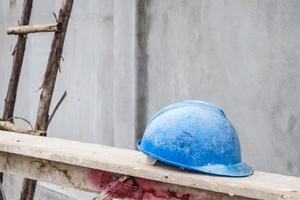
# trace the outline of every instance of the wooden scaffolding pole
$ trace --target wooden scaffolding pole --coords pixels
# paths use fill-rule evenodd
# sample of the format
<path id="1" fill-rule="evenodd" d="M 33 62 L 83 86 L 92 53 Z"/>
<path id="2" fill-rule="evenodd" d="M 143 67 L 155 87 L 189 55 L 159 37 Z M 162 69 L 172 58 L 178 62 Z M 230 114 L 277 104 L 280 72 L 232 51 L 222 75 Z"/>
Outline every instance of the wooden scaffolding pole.
<path id="1" fill-rule="evenodd" d="M 57 74 L 60 66 L 60 62 L 62 54 L 65 37 L 67 29 L 68 23 L 72 8 L 73 0 L 64 0 L 62 7 L 59 12 L 58 23 L 62 24 L 60 32 L 56 32 L 53 39 L 51 49 L 48 60 L 46 71 L 44 75 L 44 78 L 42 86 L 42 91 L 40 99 L 35 127 L 35 130 L 42 131 L 47 131 L 49 123 L 49 111 L 51 102 L 56 80 Z M 32 200 L 34 196 L 36 185 L 36 180 L 24 179 L 22 187 L 21 200 Z"/>
<path id="2" fill-rule="evenodd" d="M 58 32 L 60 27 L 60 24 L 56 23 L 52 24 L 48 24 L 34 25 L 25 25 L 13 27 L 9 27 L 7 30 L 7 34 L 16 34 L 14 35 L 24 34 L 40 32 Z"/>
<path id="3" fill-rule="evenodd" d="M 11 74 L 4 106 L 4 112 L 3 110 L 2 120 L 8 121 L 9 120 L 13 121 L 12 120 L 12 116 L 13 117 L 16 99 L 19 80 L 23 61 L 26 44 L 26 37 L 23 35 L 19 35 L 17 41 L 16 45 L 13 52 L 13 61 Z M 28 25 L 30 20 L 31 13 L 33 0 L 24 0 L 22 12 L 20 22 L 19 20 L 20 25 Z M 5 198 L 3 190 L 1 190 L 0 193 L 0 200 Z M 0 173 L 0 184 L 2 183 L 3 179 L 3 173 Z"/>
<path id="4" fill-rule="evenodd" d="M 17 41 L 13 54 L 13 62 L 11 75 L 8 88 L 7 93 L 5 100 L 4 112 L 3 113 L 2 120 L 8 120 L 13 117 L 14 110 L 19 80 L 20 75 L 22 67 L 23 59 L 25 50 L 26 42 L 26 37 L 23 35 L 19 35 Z M 32 4 L 33 0 L 24 0 L 23 7 L 20 24 L 23 25 L 28 25 L 29 23 L 32 8 Z"/>

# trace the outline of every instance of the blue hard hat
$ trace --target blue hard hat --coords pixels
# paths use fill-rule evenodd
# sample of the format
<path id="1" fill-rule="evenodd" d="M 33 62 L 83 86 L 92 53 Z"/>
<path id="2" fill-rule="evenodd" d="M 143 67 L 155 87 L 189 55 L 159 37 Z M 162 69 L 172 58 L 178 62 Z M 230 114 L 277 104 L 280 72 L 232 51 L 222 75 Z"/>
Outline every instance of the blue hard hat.
<path id="1" fill-rule="evenodd" d="M 148 123 L 144 134 L 142 140 L 138 141 L 137 148 L 147 155 L 159 161 L 180 167 L 182 169 L 188 169 L 216 175 L 230 176 L 239 177 L 248 176 L 253 173 L 253 169 L 249 166 L 241 161 L 240 143 L 235 129 L 232 124 L 227 118 L 222 110 L 216 106 L 202 101 L 184 101 L 178 103 L 172 104 L 162 109 L 152 117 Z"/>

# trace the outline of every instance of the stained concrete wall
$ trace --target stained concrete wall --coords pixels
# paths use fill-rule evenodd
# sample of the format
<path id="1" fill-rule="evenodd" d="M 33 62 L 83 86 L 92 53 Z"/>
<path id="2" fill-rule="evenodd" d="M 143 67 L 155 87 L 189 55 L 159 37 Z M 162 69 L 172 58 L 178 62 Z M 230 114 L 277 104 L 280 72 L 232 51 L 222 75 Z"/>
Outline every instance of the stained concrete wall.
<path id="1" fill-rule="evenodd" d="M 162 106 L 177 101 L 187 99 L 202 99 L 216 104 L 223 108 L 237 129 L 240 137 L 244 159 L 259 170 L 268 171 L 292 175 L 300 175 L 300 119 L 300 67 L 300 45 L 297 41 L 300 35 L 300 1 L 294 1 L 173 1 L 169 1 L 151 1 L 146 10 L 150 21 L 147 48 L 148 55 L 149 93 L 148 107 L 149 116 Z"/>
<path id="2" fill-rule="evenodd" d="M 182 0 L 110 0 L 100 1 L 91 1 L 75 1 L 68 31 L 63 55 L 62 72 L 59 76 L 55 91 L 53 103 L 57 102 L 63 91 L 67 89 L 68 95 L 55 117 L 49 129 L 49 135 L 64 138 L 129 148 L 134 148 L 136 139 L 141 136 L 147 119 L 163 106 L 178 101 L 188 99 L 198 99 L 211 102 L 223 108 L 237 129 L 241 142 L 243 159 L 258 170 L 300 176 L 300 118 L 300 79 L 300 43 L 297 42 L 300 35 L 300 2 L 296 0 L 279 1 L 275 0 L 234 1 Z M 40 93 L 39 88 L 48 57 L 52 34 L 41 34 L 29 35 L 16 108 L 16 116 L 25 117 L 34 123 Z M 0 2 L 0 44 L 0 98 L 4 99 L 7 87 L 12 60 L 11 53 L 17 38 L 5 34 L 6 28 L 17 24 L 22 2 L 13 0 Z M 51 11 L 57 11 L 61 1 L 35 1 L 31 23 L 44 23 L 54 21 Z M 3 108 L 3 100 L 0 104 L 0 113 Z"/>

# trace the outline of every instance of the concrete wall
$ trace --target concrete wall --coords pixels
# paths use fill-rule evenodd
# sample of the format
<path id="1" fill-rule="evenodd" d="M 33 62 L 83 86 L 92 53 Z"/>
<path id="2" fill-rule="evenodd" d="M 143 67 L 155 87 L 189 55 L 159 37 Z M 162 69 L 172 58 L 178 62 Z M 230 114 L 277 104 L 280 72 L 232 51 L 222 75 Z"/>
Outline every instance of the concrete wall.
<path id="1" fill-rule="evenodd" d="M 129 148 L 134 148 L 136 139 L 142 135 L 147 119 L 163 106 L 178 101 L 188 99 L 198 99 L 211 102 L 223 108 L 237 129 L 241 140 L 243 159 L 258 170 L 300 176 L 300 102 L 300 70 L 298 66 L 300 62 L 300 2 L 296 0 L 281 1 L 277 0 L 233 1 L 185 0 L 115 0 L 92 1 L 75 1 L 68 31 L 63 55 L 62 72 L 59 76 L 55 91 L 54 101 L 55 103 L 66 89 L 69 94 L 50 125 L 49 135 L 51 136 Z M 15 115 L 25 117 L 34 123 L 40 91 L 38 91 L 46 64 L 53 34 L 42 34 L 29 35 Z M 15 36 L 5 36 L 5 29 L 16 24 L 21 10 L 22 0 L 0 1 L 0 98 L 4 99 L 7 87 L 12 59 L 11 54 L 16 40 Z M 35 1 L 31 23 L 44 23 L 54 21 L 51 11 L 57 11 L 61 1 Z M 0 105 L 0 114 L 2 111 L 3 101 Z"/>
<path id="2" fill-rule="evenodd" d="M 297 41 L 300 35 L 300 1 L 205 1 L 169 1 L 151 1 L 147 8 L 150 24 L 147 48 L 148 55 L 149 93 L 148 108 L 149 116 L 162 106 L 172 102 L 187 99 L 200 99 L 215 103 L 224 109 L 238 130 L 242 146 L 244 159 L 257 169 L 261 170 L 300 176 L 300 120 L 300 77 L 300 45 Z"/>
<path id="3" fill-rule="evenodd" d="M 259 170 L 269 171 L 300 176 L 300 132 L 300 105 L 299 101 L 300 93 L 300 45 L 297 41 L 300 35 L 300 1 L 199 1 L 153 1 L 147 8 L 150 22 L 150 26 L 147 47 L 148 56 L 149 92 L 148 106 L 149 116 L 153 114 L 158 108 L 171 102 L 186 99 L 200 99 L 212 102 L 224 108 L 226 112 L 238 130 L 241 141 L 244 159 Z"/>

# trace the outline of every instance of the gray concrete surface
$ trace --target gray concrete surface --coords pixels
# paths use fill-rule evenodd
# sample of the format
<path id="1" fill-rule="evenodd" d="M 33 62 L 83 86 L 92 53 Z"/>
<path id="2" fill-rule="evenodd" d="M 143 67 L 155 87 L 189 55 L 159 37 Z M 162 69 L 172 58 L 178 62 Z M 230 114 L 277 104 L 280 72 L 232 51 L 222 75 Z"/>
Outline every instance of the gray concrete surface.
<path id="1" fill-rule="evenodd" d="M 59 76 L 53 103 L 57 102 L 64 90 L 68 91 L 68 96 L 54 118 L 49 131 L 51 136 L 129 148 L 134 148 L 136 139 L 141 136 L 147 119 L 163 106 L 178 101 L 189 99 L 198 99 L 211 102 L 223 108 L 237 129 L 241 140 L 243 159 L 258 170 L 291 175 L 300 176 L 300 101 L 300 42 L 300 1 L 296 0 L 211 1 L 207 0 L 110 0 L 100 1 L 91 1 L 75 1 L 65 44 L 62 72 Z M 29 36 L 16 107 L 16 116 L 26 117 L 34 124 L 40 91 L 38 91 L 47 61 L 52 35 L 43 33 Z M 4 99 L 7 87 L 12 59 L 11 54 L 16 40 L 15 36 L 6 36 L 5 31 L 7 27 L 16 25 L 20 14 L 22 1 L 7 1 L 1 0 L 0 5 L 0 99 Z M 57 1 L 35 1 L 31 23 L 53 22 L 52 11 L 58 11 L 61 2 Z M 15 187 L 12 180 L 7 186 Z M 4 101 L 0 105 L 0 113 L 2 112 Z"/>
<path id="2" fill-rule="evenodd" d="M 242 146 L 244 160 L 259 170 L 300 176 L 300 124 L 299 120 L 300 114 L 300 67 L 300 45 L 297 41 L 300 35 L 300 1 L 199 1 L 194 1 L 152 1 L 148 8 L 150 23 L 150 30 L 147 48 L 148 55 L 149 93 L 149 116 L 162 106 L 177 101 L 187 99 L 202 99 L 216 104 L 223 108 L 238 130 Z"/>

